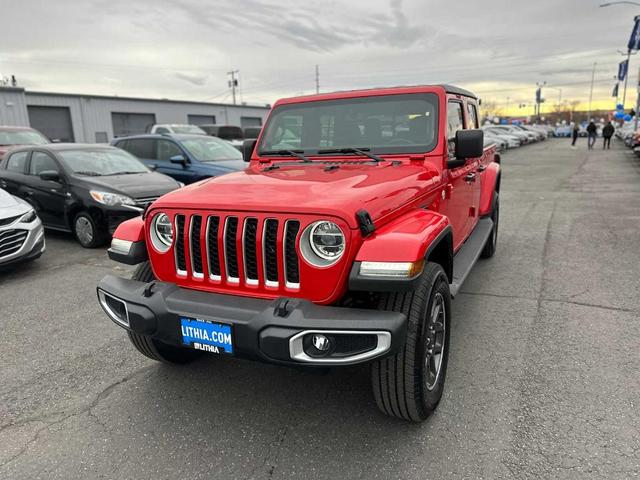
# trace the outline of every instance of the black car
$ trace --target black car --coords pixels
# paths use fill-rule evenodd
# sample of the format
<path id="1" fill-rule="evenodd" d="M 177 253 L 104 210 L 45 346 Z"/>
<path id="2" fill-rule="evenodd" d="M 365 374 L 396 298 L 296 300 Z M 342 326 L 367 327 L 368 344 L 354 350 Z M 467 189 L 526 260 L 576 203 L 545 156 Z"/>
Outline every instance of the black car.
<path id="1" fill-rule="evenodd" d="M 45 228 L 73 232 L 82 246 L 90 248 L 103 244 L 122 221 L 139 215 L 146 207 L 160 196 L 183 185 L 165 175 L 152 171 L 130 154 L 115 147 L 86 144 L 48 144 L 13 149 L 6 154 L 0 163 L 0 187 L 12 194 L 25 200 L 34 207 Z"/>

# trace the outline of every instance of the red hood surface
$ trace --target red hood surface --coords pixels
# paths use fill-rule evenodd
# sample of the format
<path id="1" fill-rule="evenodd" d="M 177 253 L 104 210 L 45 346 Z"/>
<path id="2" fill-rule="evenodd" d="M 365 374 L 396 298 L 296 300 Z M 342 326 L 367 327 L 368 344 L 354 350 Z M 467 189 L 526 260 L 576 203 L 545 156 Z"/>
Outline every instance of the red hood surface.
<path id="1" fill-rule="evenodd" d="M 295 213 L 336 216 L 343 219 L 353 228 L 357 228 L 355 213 L 362 208 L 370 214 L 374 221 L 409 203 L 432 189 L 439 180 L 439 171 L 429 162 L 402 162 L 399 166 L 386 162 L 382 164 L 339 164 L 339 168 L 326 171 L 327 164 L 318 162 L 318 165 L 282 165 L 275 170 L 263 171 L 265 166 L 255 164 L 244 171 L 202 181 L 163 196 L 153 205 L 153 209 L 164 208 L 204 209 L 252 212 Z"/>

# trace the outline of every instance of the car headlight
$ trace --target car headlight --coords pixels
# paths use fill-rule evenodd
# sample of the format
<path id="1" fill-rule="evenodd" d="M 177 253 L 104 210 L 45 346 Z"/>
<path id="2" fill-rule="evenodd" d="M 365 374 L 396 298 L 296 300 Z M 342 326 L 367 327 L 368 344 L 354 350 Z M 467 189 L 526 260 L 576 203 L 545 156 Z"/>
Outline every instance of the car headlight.
<path id="1" fill-rule="evenodd" d="M 305 260 L 314 266 L 323 267 L 329 266 L 335 263 L 341 257 L 345 250 L 345 237 L 339 226 L 333 222 L 325 220 L 321 220 L 309 225 L 303 232 L 301 238 L 300 249 Z"/>
<path id="2" fill-rule="evenodd" d="M 153 245 L 159 252 L 167 252 L 173 243 L 173 226 L 168 215 L 164 213 L 159 213 L 153 217 L 150 232 Z"/>
<path id="3" fill-rule="evenodd" d="M 93 199 L 98 202 L 104 204 L 108 206 L 129 205 L 135 205 L 135 201 L 131 198 L 125 195 L 118 194 L 114 193 L 91 190 L 90 194 Z"/>
<path id="4" fill-rule="evenodd" d="M 34 221 L 37 217 L 35 210 L 32 209 L 26 213 L 20 218 L 19 222 L 24 223 L 30 223 Z"/>

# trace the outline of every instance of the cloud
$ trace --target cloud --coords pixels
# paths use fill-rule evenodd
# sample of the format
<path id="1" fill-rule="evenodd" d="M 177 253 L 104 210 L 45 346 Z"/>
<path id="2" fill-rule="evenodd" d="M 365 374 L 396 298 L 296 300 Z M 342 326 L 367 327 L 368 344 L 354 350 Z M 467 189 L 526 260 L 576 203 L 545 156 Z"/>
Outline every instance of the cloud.
<path id="1" fill-rule="evenodd" d="M 200 86 L 204 86 L 207 82 L 209 76 L 201 75 L 193 75 L 181 72 L 177 72 L 173 75 L 179 79 L 189 83 L 193 85 Z"/>

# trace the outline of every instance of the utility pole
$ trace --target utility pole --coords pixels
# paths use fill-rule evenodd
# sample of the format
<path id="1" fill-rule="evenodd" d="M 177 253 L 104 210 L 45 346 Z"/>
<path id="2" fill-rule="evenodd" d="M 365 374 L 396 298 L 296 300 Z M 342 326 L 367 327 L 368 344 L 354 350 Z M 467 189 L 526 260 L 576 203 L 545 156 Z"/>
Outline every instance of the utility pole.
<path id="1" fill-rule="evenodd" d="M 320 86 L 319 81 L 319 66 L 317 63 L 315 66 L 315 76 L 316 90 L 316 94 L 319 94 L 319 90 Z"/>
<path id="2" fill-rule="evenodd" d="M 236 102 L 236 89 L 238 86 L 238 81 L 235 77 L 236 74 L 239 74 L 239 70 L 233 70 L 226 73 L 231 76 L 231 80 L 228 81 L 228 85 L 232 90 L 232 95 L 233 103 L 235 106 Z"/>
<path id="3" fill-rule="evenodd" d="M 594 83 L 596 67 L 598 62 L 594 62 L 592 73 L 591 84 L 590 88 L 589 103 L 587 119 L 587 122 L 589 122 L 591 118 L 591 114 L 592 100 Z M 625 81 L 625 91 L 626 89 L 626 80 Z M 627 75 L 626 79 L 628 76 L 628 73 Z M 625 93 L 626 95 L 626 90 Z"/>

